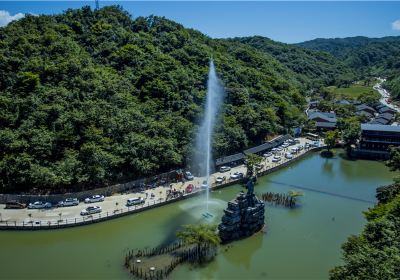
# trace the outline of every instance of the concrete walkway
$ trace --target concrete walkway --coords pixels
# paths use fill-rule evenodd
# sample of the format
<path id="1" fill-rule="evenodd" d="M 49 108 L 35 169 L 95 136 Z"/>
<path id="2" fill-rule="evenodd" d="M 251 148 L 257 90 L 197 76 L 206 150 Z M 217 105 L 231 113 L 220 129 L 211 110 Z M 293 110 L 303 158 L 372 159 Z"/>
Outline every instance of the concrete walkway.
<path id="1" fill-rule="evenodd" d="M 144 210 L 147 208 L 152 208 L 157 204 L 166 204 L 167 192 L 171 187 L 158 187 L 140 192 L 136 192 L 125 194 L 116 194 L 105 198 L 103 202 L 87 204 L 82 202 L 77 206 L 46 209 L 5 209 L 5 204 L 0 204 L 0 226 L 37 226 L 62 225 L 82 223 L 89 220 L 104 219 L 111 216 L 118 216 L 124 213 L 131 212 L 133 213 L 138 210 Z M 284 157 L 284 154 L 293 147 L 314 142 L 300 137 L 300 144 L 291 146 L 280 153 L 281 161 L 277 163 L 271 162 L 272 157 L 264 158 L 262 164 L 265 166 L 257 172 L 262 173 L 268 170 L 284 164 L 297 158 L 307 152 L 307 150 L 301 150 L 298 154 L 294 154 L 294 158 L 289 160 Z M 230 179 L 230 175 L 236 172 L 241 172 L 246 175 L 246 167 L 242 165 L 233 168 L 228 172 L 223 173 L 217 172 L 210 175 L 211 189 L 218 185 L 214 182 L 218 176 L 225 176 L 227 180 L 225 183 L 233 183 L 236 181 Z M 189 184 L 195 185 L 194 193 L 204 191 L 201 187 L 202 182 L 206 179 L 203 177 L 195 177 L 194 180 L 172 184 L 171 188 L 180 191 L 184 191 Z M 79 213 L 87 207 L 96 205 L 102 207 L 102 213 L 83 217 Z M 126 200 L 133 197 L 142 197 L 146 199 L 145 204 L 134 207 L 126 207 Z"/>

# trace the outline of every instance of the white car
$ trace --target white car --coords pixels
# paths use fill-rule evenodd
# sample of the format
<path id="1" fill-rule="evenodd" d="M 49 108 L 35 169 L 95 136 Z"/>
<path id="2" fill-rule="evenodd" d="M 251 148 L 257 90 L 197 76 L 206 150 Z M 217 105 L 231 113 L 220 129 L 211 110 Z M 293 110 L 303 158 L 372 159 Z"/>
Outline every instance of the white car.
<path id="1" fill-rule="evenodd" d="M 291 153 L 287 152 L 286 154 L 285 152 L 285 157 L 288 159 L 292 159 L 293 157 L 293 155 Z"/>
<path id="2" fill-rule="evenodd" d="M 243 173 L 239 172 L 236 172 L 229 177 L 234 180 L 242 179 L 243 177 Z"/>
<path id="3" fill-rule="evenodd" d="M 266 153 L 262 156 L 267 157 L 271 157 L 273 154 L 270 152 Z"/>
<path id="4" fill-rule="evenodd" d="M 230 171 L 232 169 L 230 167 L 226 166 L 222 166 L 222 168 L 221 166 L 219 170 L 221 173 Z"/>
<path id="5" fill-rule="evenodd" d="M 194 176 L 190 173 L 192 172 L 186 171 L 184 174 L 186 180 L 190 180 L 189 181 L 194 179 Z"/>
<path id="6" fill-rule="evenodd" d="M 201 188 L 206 189 L 208 189 L 208 184 L 207 180 L 204 180 L 201 186 Z"/>
<path id="7" fill-rule="evenodd" d="M 256 164 L 255 166 L 256 170 L 260 170 L 265 166 L 262 164 Z"/>
<path id="8" fill-rule="evenodd" d="M 51 208 L 52 206 L 53 205 L 49 202 L 47 202 L 37 201 L 33 203 L 29 203 L 28 208 L 29 209 L 38 209 Z"/>
<path id="9" fill-rule="evenodd" d="M 216 179 L 216 183 L 220 184 L 224 182 L 226 179 L 226 177 L 225 176 L 221 177 L 223 176 L 218 176 Z"/>
<path id="10" fill-rule="evenodd" d="M 278 156 L 274 156 L 272 159 L 272 162 L 279 162 L 281 159 L 282 158 Z"/>
<path id="11" fill-rule="evenodd" d="M 90 206 L 85 209 L 83 209 L 80 213 L 80 215 L 84 216 L 85 215 L 90 215 L 102 212 L 102 208 L 99 206 Z"/>
<path id="12" fill-rule="evenodd" d="M 93 195 L 93 196 L 86 198 L 84 202 L 87 203 L 91 203 L 100 202 L 104 201 L 104 196 L 102 195 Z"/>
<path id="13" fill-rule="evenodd" d="M 60 201 L 58 204 L 58 206 L 62 207 L 75 206 L 79 205 L 79 200 L 76 198 L 68 198 L 63 201 Z"/>
<path id="14" fill-rule="evenodd" d="M 133 198 L 129 198 L 127 201 L 126 206 L 132 206 L 141 204 L 145 203 L 145 199 L 141 197 L 135 197 Z"/>
<path id="15" fill-rule="evenodd" d="M 294 148 L 291 148 L 292 153 L 297 153 L 299 151 L 297 147 L 292 147 Z"/>
<path id="16" fill-rule="evenodd" d="M 279 152 L 283 150 L 281 147 L 279 147 L 275 149 L 277 150 L 275 151 Z"/>

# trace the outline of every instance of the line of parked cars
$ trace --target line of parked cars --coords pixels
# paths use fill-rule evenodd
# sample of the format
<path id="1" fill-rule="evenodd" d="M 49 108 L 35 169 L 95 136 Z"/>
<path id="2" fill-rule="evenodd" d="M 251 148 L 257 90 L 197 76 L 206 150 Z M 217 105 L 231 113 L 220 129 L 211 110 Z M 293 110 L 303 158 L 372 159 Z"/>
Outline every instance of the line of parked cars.
<path id="1" fill-rule="evenodd" d="M 48 209 L 54 207 L 65 207 L 78 206 L 80 202 L 77 198 L 67 198 L 64 200 L 59 202 L 55 205 L 49 202 L 42 201 L 38 201 L 31 203 L 28 204 L 27 208 L 30 209 Z M 105 198 L 104 195 L 94 195 L 90 197 L 89 197 L 84 200 L 85 203 L 95 203 L 104 201 Z M 9 204 L 9 208 L 18 209 L 20 209 L 24 208 L 21 204 L 17 204 L 13 202 Z"/>

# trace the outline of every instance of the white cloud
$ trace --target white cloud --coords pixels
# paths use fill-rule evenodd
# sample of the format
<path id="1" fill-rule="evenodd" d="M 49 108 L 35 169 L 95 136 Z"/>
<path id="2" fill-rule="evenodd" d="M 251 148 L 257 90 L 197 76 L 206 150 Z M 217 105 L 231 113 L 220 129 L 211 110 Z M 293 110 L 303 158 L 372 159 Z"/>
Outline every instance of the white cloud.
<path id="1" fill-rule="evenodd" d="M 0 27 L 6 26 L 9 23 L 14 20 L 18 20 L 24 17 L 25 15 L 21 13 L 18 13 L 12 16 L 9 12 L 4 10 L 0 10 Z"/>
<path id="2" fill-rule="evenodd" d="M 400 19 L 397 20 L 392 23 L 392 29 L 395 30 L 400 31 Z"/>

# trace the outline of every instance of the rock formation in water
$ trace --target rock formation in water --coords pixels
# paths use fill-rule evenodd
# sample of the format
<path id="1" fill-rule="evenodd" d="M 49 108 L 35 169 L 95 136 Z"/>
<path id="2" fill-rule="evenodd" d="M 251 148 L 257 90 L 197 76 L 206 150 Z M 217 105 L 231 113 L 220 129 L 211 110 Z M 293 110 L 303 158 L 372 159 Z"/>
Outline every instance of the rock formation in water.
<path id="1" fill-rule="evenodd" d="M 262 229 L 264 225 L 264 217 L 265 205 L 253 192 L 253 182 L 248 182 L 248 193 L 246 194 L 242 191 L 238 194 L 236 198 L 228 203 L 228 207 L 224 211 L 224 215 L 221 222 L 218 227 L 220 236 L 222 243 L 226 243 L 235 240 L 253 235 L 256 232 Z"/>

